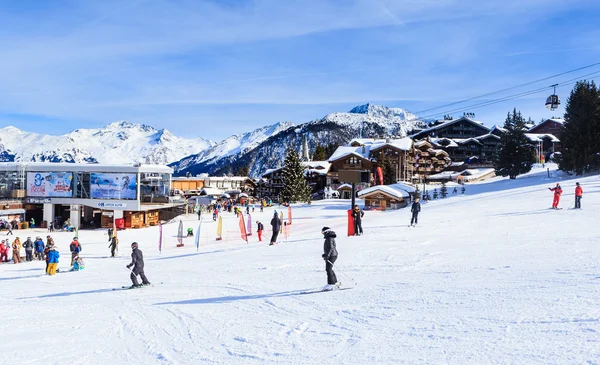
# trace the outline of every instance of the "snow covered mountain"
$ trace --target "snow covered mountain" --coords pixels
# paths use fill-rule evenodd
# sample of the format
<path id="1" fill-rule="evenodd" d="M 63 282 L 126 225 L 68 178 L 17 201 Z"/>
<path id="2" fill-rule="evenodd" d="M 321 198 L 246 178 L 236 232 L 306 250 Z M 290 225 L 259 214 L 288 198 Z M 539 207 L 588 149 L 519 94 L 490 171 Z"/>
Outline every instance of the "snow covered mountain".
<path id="1" fill-rule="evenodd" d="M 113 163 L 117 164 L 139 162 L 151 164 L 166 164 L 211 147 L 216 143 L 200 138 L 188 139 L 175 136 L 165 129 L 158 130 L 150 126 L 129 123 L 125 121 L 119 121 L 99 129 L 79 129 L 67 134 L 57 136 L 26 132 L 11 126 L 0 129 L 0 161 L 19 161 L 95 163 Z"/>
<path id="2" fill-rule="evenodd" d="M 207 154 L 203 152 L 171 164 L 177 175 L 182 175 L 188 172 L 192 175 L 205 172 L 213 174 L 230 173 L 242 166 L 249 166 L 251 176 L 257 177 L 267 169 L 281 166 L 289 146 L 300 152 L 305 135 L 309 145 L 309 151 L 312 153 L 318 144 L 325 145 L 332 143 L 344 144 L 357 137 L 398 136 L 406 136 L 412 131 L 426 127 L 425 123 L 412 113 L 399 108 L 390 108 L 368 104 L 354 107 L 349 113 L 331 113 L 320 119 L 299 125 L 294 128 L 291 123 L 286 123 L 279 124 L 280 128 L 265 127 L 273 131 L 270 135 L 263 133 L 265 138 L 258 143 L 251 144 L 242 149 L 229 149 L 226 154 L 220 152 L 217 146 L 212 148 L 216 153 Z M 258 130 L 251 133 L 261 134 Z M 254 142 L 258 142 L 261 138 L 256 138 Z"/>

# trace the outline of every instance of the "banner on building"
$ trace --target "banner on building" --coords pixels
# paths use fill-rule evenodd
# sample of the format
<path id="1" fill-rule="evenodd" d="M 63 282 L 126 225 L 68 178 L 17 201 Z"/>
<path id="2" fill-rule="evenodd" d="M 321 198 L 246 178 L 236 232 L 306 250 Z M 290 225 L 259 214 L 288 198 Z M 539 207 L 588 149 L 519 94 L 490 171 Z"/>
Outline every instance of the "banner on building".
<path id="1" fill-rule="evenodd" d="M 90 184 L 90 194 L 92 199 L 114 199 L 135 200 L 137 197 L 137 174 L 113 173 L 91 173 Z"/>
<path id="2" fill-rule="evenodd" d="M 73 196 L 72 188 L 73 184 L 73 174 L 70 172 L 27 172 L 27 197 L 58 197 L 69 198 Z"/>

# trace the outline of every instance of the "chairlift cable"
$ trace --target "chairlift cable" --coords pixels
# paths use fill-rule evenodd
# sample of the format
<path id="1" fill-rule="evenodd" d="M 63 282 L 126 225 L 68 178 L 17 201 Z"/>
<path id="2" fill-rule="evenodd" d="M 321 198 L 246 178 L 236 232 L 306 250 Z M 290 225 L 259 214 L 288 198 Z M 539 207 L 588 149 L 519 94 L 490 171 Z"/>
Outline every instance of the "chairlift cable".
<path id="1" fill-rule="evenodd" d="M 533 84 L 547 80 L 567 74 L 579 71 L 585 69 L 600 65 L 600 61 L 589 65 L 578 68 L 547 77 L 533 81 L 511 87 L 492 92 L 477 96 L 455 102 L 450 103 L 436 107 L 423 110 L 415 112 L 416 115 L 433 110 L 440 109 L 445 107 L 463 103 L 484 97 L 515 89 Z"/>

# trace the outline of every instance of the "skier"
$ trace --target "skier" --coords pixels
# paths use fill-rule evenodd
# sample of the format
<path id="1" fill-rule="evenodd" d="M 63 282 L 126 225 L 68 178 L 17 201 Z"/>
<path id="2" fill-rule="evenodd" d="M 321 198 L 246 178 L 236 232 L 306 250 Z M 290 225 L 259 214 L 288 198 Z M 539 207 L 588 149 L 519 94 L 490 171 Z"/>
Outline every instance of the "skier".
<path id="1" fill-rule="evenodd" d="M 70 249 L 72 256 L 71 262 L 71 266 L 73 265 L 75 258 L 76 257 L 77 257 L 79 253 L 82 249 L 80 244 L 78 240 L 78 237 L 74 237 L 72 242 L 70 245 Z"/>
<path id="2" fill-rule="evenodd" d="M 18 239 L 18 238 L 14 240 L 12 245 L 13 255 L 13 260 L 14 264 L 21 263 L 20 253 L 21 245 Z"/>
<path id="3" fill-rule="evenodd" d="M 581 209 L 581 200 L 583 192 L 583 190 L 579 183 L 580 182 L 576 182 L 575 195 L 575 209 Z"/>
<path id="4" fill-rule="evenodd" d="M 110 242 L 109 247 L 111 250 L 111 257 L 115 257 L 118 250 L 118 240 L 116 236 L 113 236 L 111 239 L 111 244 Z"/>
<path id="5" fill-rule="evenodd" d="M 133 261 L 126 267 L 130 270 L 133 265 L 130 276 L 133 285 L 129 288 L 138 288 L 144 285 L 150 285 L 150 283 L 145 275 L 144 270 L 144 265 L 143 254 L 141 250 L 139 250 L 137 241 L 131 244 L 132 252 L 131 256 Z M 140 285 L 137 279 L 138 274 L 142 280 L 142 284 Z"/>
<path id="6" fill-rule="evenodd" d="M 33 217 L 32 217 L 30 221 L 30 228 L 33 228 L 31 229 L 35 228 L 35 221 Z"/>
<path id="7" fill-rule="evenodd" d="M 197 213 L 199 222 L 201 219 L 201 217 L 202 213 L 200 208 L 198 208 Z"/>
<path id="8" fill-rule="evenodd" d="M 549 188 L 549 190 L 554 192 L 554 198 L 552 206 L 552 209 L 559 209 L 558 206 L 562 192 L 562 188 L 561 188 L 559 183 L 557 183 L 555 188 Z"/>
<path id="9" fill-rule="evenodd" d="M 47 238 L 47 242 L 44 252 L 46 263 L 46 272 L 49 273 L 49 268 L 50 260 L 49 255 L 50 251 L 54 246 L 54 242 L 52 238 L 48 234 Z"/>
<path id="10" fill-rule="evenodd" d="M 34 245 L 32 239 L 31 241 L 31 237 L 27 237 L 26 241 L 23 244 L 23 248 L 25 248 L 26 256 L 26 261 L 28 262 L 33 261 L 33 253 Z"/>
<path id="11" fill-rule="evenodd" d="M 55 224 L 53 220 L 52 223 L 51 221 L 48 229 L 49 232 L 54 232 L 54 226 Z"/>
<path id="12" fill-rule="evenodd" d="M 14 235 L 13 231 L 12 233 L 13 226 L 11 222 L 7 222 L 7 225 L 8 231 L 6 235 L 8 236 L 10 233 L 10 235 Z"/>
<path id="13" fill-rule="evenodd" d="M 335 239 L 337 234 L 328 227 L 323 227 L 321 232 L 323 235 L 325 240 L 324 243 L 324 252 L 322 257 L 325 261 L 327 276 L 327 286 L 325 286 L 324 290 L 332 290 L 340 285 L 335 274 L 333 270 L 333 266 L 338 256 Z"/>
<path id="14" fill-rule="evenodd" d="M 85 267 L 83 260 L 78 256 L 77 256 L 74 263 L 72 267 L 69 271 L 79 271 L 84 269 Z"/>
<path id="15" fill-rule="evenodd" d="M 421 206 L 419 202 L 419 198 L 415 198 L 415 199 L 411 207 L 412 218 L 411 219 L 411 226 L 418 224 L 418 215 L 421 210 Z"/>
<path id="16" fill-rule="evenodd" d="M 246 207 L 246 211 L 247 215 L 250 214 L 250 207 L 247 203 Z"/>
<path id="17" fill-rule="evenodd" d="M 113 236 L 113 232 L 114 232 L 112 228 L 109 228 L 108 231 L 108 241 L 111 242 Z"/>
<path id="18" fill-rule="evenodd" d="M 5 240 L 2 240 L 0 243 L 0 262 L 8 262 L 8 255 L 9 247 Z"/>
<path id="19" fill-rule="evenodd" d="M 358 236 L 363 234 L 362 223 L 362 219 L 364 216 L 364 212 L 360 209 L 358 205 L 355 205 L 353 210 L 351 214 L 353 219 L 354 219 L 354 236 Z"/>
<path id="20" fill-rule="evenodd" d="M 275 211 L 272 219 L 270 223 L 272 227 L 273 231 L 270 243 L 270 245 L 275 245 L 277 242 L 278 235 L 281 228 L 282 223 L 276 211 Z"/>
<path id="21" fill-rule="evenodd" d="M 259 242 L 262 242 L 262 234 L 264 229 L 264 225 L 259 221 L 257 221 L 257 232 L 259 240 Z"/>
<path id="22" fill-rule="evenodd" d="M 55 245 L 49 245 L 48 244 L 49 248 L 47 256 L 47 274 L 50 275 L 55 275 L 57 271 L 58 264 L 60 255 L 59 253 L 54 246 Z"/>
<path id="23" fill-rule="evenodd" d="M 216 221 L 218 216 L 218 210 L 216 207 L 213 212 L 213 221 Z"/>
<path id="24" fill-rule="evenodd" d="M 36 259 L 40 261 L 44 259 L 44 243 L 42 239 L 38 236 L 37 238 L 36 236 L 36 241 L 34 243 L 35 253 Z"/>

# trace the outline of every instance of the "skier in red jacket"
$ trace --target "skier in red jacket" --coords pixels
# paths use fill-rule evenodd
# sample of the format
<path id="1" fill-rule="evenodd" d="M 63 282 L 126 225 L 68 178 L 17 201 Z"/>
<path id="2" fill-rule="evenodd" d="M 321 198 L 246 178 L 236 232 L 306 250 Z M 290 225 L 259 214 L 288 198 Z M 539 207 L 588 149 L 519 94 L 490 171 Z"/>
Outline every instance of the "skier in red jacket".
<path id="1" fill-rule="evenodd" d="M 562 188 L 561 188 L 559 183 L 557 183 L 555 188 L 549 188 L 549 190 L 554 192 L 554 198 L 552 206 L 552 209 L 559 209 L 558 206 L 562 192 Z"/>
<path id="2" fill-rule="evenodd" d="M 576 182 L 575 195 L 575 209 L 581 209 L 581 199 L 583 194 L 583 190 L 579 183 L 580 182 Z"/>

